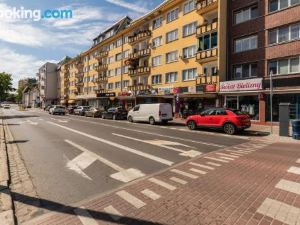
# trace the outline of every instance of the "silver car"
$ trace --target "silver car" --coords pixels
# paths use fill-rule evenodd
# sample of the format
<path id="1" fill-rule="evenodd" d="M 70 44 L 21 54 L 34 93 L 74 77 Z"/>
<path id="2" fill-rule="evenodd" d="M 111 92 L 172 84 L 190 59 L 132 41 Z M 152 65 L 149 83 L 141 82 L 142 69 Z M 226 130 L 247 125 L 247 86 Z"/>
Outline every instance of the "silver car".
<path id="1" fill-rule="evenodd" d="M 55 115 L 56 114 L 60 115 L 64 115 L 66 114 L 66 110 L 64 106 L 55 105 L 53 106 L 49 109 L 49 114 Z"/>

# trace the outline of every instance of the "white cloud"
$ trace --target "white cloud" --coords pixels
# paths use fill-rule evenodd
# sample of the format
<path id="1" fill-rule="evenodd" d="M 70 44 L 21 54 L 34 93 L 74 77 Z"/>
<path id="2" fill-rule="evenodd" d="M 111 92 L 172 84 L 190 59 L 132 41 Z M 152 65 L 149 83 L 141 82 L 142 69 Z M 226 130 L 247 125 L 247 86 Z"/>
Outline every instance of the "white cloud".
<path id="1" fill-rule="evenodd" d="M 121 7 L 126 8 L 130 10 L 135 11 L 139 13 L 146 13 L 150 10 L 148 8 L 144 8 L 146 7 L 141 5 L 142 4 L 137 3 L 133 4 L 135 3 L 131 3 L 121 0 L 104 0 L 110 3 Z"/>
<path id="2" fill-rule="evenodd" d="M 3 71 L 12 74 L 14 87 L 17 87 L 17 84 L 18 80 L 27 77 L 35 77 L 36 73 L 37 73 L 39 68 L 45 63 L 48 62 L 52 62 L 56 63 L 56 61 L 52 60 L 40 60 L 35 57 L 31 55 L 27 55 L 18 53 L 8 48 L 0 48 L 0 65 L 1 65 L 0 69 L 1 73 Z"/>

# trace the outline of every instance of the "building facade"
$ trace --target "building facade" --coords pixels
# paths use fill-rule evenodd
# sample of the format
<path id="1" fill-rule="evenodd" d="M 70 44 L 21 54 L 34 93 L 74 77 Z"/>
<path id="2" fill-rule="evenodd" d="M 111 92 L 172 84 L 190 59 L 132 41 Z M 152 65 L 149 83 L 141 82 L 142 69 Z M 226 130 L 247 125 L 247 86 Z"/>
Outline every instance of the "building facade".
<path id="1" fill-rule="evenodd" d="M 62 65 L 60 74 L 61 82 L 61 104 L 75 104 L 92 105 L 105 108 L 114 105 L 119 105 L 130 108 L 139 103 L 168 102 L 172 104 L 176 113 L 180 114 L 184 110 L 197 110 L 207 107 L 220 105 L 221 100 L 217 93 L 219 89 L 219 82 L 226 79 L 226 70 L 227 42 L 226 23 L 221 21 L 227 21 L 227 1 L 213 0 L 201 0 L 197 1 L 191 0 L 167 0 L 146 15 L 134 21 L 127 17 L 122 19 L 95 38 L 92 47 L 67 63 Z"/>
<path id="2" fill-rule="evenodd" d="M 244 0 L 242 1 L 229 1 L 228 10 L 228 51 L 228 65 L 227 82 L 221 82 L 220 92 L 224 97 L 224 104 L 228 107 L 240 109 L 247 112 L 251 115 L 252 119 L 264 123 L 271 120 L 270 107 L 270 76 L 272 76 L 272 83 L 274 92 L 273 99 L 273 121 L 278 121 L 279 117 L 279 103 L 286 102 L 291 103 L 296 111 L 299 111 L 300 99 L 300 10 L 300 0 Z"/>
<path id="3" fill-rule="evenodd" d="M 38 73 L 37 74 L 37 81 L 41 106 L 44 107 L 47 105 L 52 104 L 57 104 L 58 102 L 58 98 L 57 100 L 58 94 L 58 80 L 57 75 L 58 77 L 57 68 L 57 64 L 47 62 L 40 68 Z"/>

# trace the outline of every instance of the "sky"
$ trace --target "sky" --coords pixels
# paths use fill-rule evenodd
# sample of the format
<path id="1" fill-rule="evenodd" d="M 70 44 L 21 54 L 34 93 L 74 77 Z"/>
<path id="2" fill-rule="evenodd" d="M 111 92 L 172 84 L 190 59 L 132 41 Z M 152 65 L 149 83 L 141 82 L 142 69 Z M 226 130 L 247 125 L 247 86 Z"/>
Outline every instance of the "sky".
<path id="1" fill-rule="evenodd" d="M 75 0 L 71 1 L 61 0 L 0 0 L 0 10 L 6 10 L 15 8 L 19 9 L 22 7 L 33 10 L 38 9 L 42 10 L 51 9 L 70 9 L 74 12 L 72 19 L 52 19 L 38 21 L 17 19 L 0 19 L 0 72 L 6 72 L 12 74 L 14 87 L 17 87 L 17 81 L 22 78 L 31 77 L 35 77 L 38 70 L 45 62 L 58 62 L 66 56 L 74 57 L 81 52 L 91 47 L 93 38 L 119 19 L 127 15 L 132 18 L 136 19 L 160 4 L 164 0 Z"/>

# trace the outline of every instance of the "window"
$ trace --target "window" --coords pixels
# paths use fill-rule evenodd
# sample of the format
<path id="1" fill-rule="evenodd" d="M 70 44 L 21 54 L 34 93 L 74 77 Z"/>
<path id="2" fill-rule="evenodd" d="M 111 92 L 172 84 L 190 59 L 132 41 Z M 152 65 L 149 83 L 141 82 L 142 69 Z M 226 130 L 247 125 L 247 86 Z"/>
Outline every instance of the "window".
<path id="1" fill-rule="evenodd" d="M 152 84 L 158 84 L 162 83 L 162 75 L 153 75 L 152 78 Z"/>
<path id="2" fill-rule="evenodd" d="M 167 23 L 168 23 L 177 19 L 179 14 L 179 8 L 177 8 L 173 10 L 169 12 L 168 11 L 167 18 Z"/>
<path id="3" fill-rule="evenodd" d="M 152 66 L 155 67 L 161 65 L 161 60 L 162 56 L 161 55 L 159 56 L 153 57 L 152 60 Z"/>
<path id="4" fill-rule="evenodd" d="M 285 42 L 295 40 L 300 38 L 300 23 L 296 23 L 298 24 L 293 24 L 291 25 L 278 28 L 270 30 L 269 33 L 269 44 L 273 44 Z"/>
<path id="5" fill-rule="evenodd" d="M 170 52 L 166 54 L 166 63 L 169 63 L 174 62 L 178 60 L 178 51 L 172 51 L 174 52 Z"/>
<path id="6" fill-rule="evenodd" d="M 191 80 L 195 80 L 195 79 L 197 76 L 197 70 L 196 68 L 192 68 L 192 69 L 183 70 L 182 75 L 182 80 L 185 81 Z"/>
<path id="7" fill-rule="evenodd" d="M 130 50 L 125 50 L 127 51 L 123 51 L 123 58 L 125 58 L 125 59 L 129 57 L 129 54 Z"/>
<path id="8" fill-rule="evenodd" d="M 154 19 L 152 23 L 152 26 L 153 30 L 158 28 L 162 26 L 163 18 L 161 17 Z"/>
<path id="9" fill-rule="evenodd" d="M 258 7 L 256 6 L 252 6 L 247 8 L 234 12 L 234 24 L 239 24 L 248 21 L 257 17 L 258 17 Z"/>
<path id="10" fill-rule="evenodd" d="M 108 83 L 107 85 L 107 89 L 112 90 L 113 88 L 113 83 Z"/>
<path id="11" fill-rule="evenodd" d="M 258 48 L 257 47 L 257 35 L 253 35 L 253 36 L 248 37 L 235 40 L 235 51 L 236 53 L 250 50 Z"/>
<path id="12" fill-rule="evenodd" d="M 108 63 L 110 64 L 114 62 L 114 57 L 112 56 L 108 58 Z"/>
<path id="13" fill-rule="evenodd" d="M 129 86 L 129 80 L 124 80 L 123 83 L 123 87 L 126 88 Z"/>
<path id="14" fill-rule="evenodd" d="M 257 77 L 257 63 L 252 63 L 250 64 L 245 64 L 235 65 L 233 68 L 233 79 L 240 79 L 253 77 Z"/>
<path id="15" fill-rule="evenodd" d="M 116 61 L 120 61 L 122 58 L 122 53 L 120 53 L 116 54 L 116 58 L 115 56 L 116 60 Z"/>
<path id="16" fill-rule="evenodd" d="M 273 60 L 269 62 L 268 69 L 269 74 L 272 72 L 273 75 L 282 75 L 294 73 L 300 73 L 300 60 L 298 55 L 297 57 L 281 59 L 279 60 Z"/>
<path id="17" fill-rule="evenodd" d="M 175 30 L 174 30 L 170 32 L 169 31 L 166 35 L 166 42 L 168 43 L 172 41 L 174 41 L 178 39 L 178 29 L 177 29 Z"/>
<path id="18" fill-rule="evenodd" d="M 128 38 L 129 40 L 128 36 L 125 36 L 124 39 L 124 44 L 127 43 L 128 43 Z"/>
<path id="19" fill-rule="evenodd" d="M 171 73 L 166 73 L 165 77 L 166 79 L 166 83 L 172 83 L 177 81 L 177 72 L 169 72 Z"/>
<path id="20" fill-rule="evenodd" d="M 107 76 L 110 77 L 115 76 L 115 70 L 108 70 L 108 72 Z"/>
<path id="21" fill-rule="evenodd" d="M 217 47 L 218 43 L 217 44 L 218 38 L 218 33 L 216 32 L 212 32 L 214 33 L 204 35 L 199 38 L 199 51 L 207 50 L 213 48 Z"/>
<path id="22" fill-rule="evenodd" d="M 117 82 L 115 82 L 115 89 L 121 88 L 121 82 L 119 81 Z"/>
<path id="23" fill-rule="evenodd" d="M 122 45 L 122 39 L 118 39 L 116 42 L 116 47 L 118 47 Z"/>
<path id="24" fill-rule="evenodd" d="M 152 46 L 154 47 L 158 47 L 162 45 L 162 36 L 158 37 L 157 37 L 152 40 Z"/>
<path id="25" fill-rule="evenodd" d="M 184 5 L 183 10 L 184 14 L 186 14 L 194 10 L 196 5 L 195 2 L 195 0 L 190 0 L 192 1 L 187 1 Z"/>
<path id="26" fill-rule="evenodd" d="M 123 66 L 123 73 L 127 74 L 128 72 L 129 67 L 127 66 Z"/>
<path id="27" fill-rule="evenodd" d="M 183 48 L 183 57 L 184 59 L 194 57 L 196 54 L 196 47 L 195 45 L 193 46 L 188 46 L 190 47 Z"/>
<path id="28" fill-rule="evenodd" d="M 300 3 L 300 0 L 270 0 L 269 5 L 269 12 L 273 12 L 276 11 L 292 6 Z"/>
<path id="29" fill-rule="evenodd" d="M 119 67 L 115 69 L 115 76 L 121 75 L 122 69 L 121 71 L 121 67 Z"/>
<path id="30" fill-rule="evenodd" d="M 194 23 L 191 23 L 187 25 L 183 26 L 183 37 L 184 37 L 194 34 L 196 31 L 197 22 L 192 22 Z"/>

